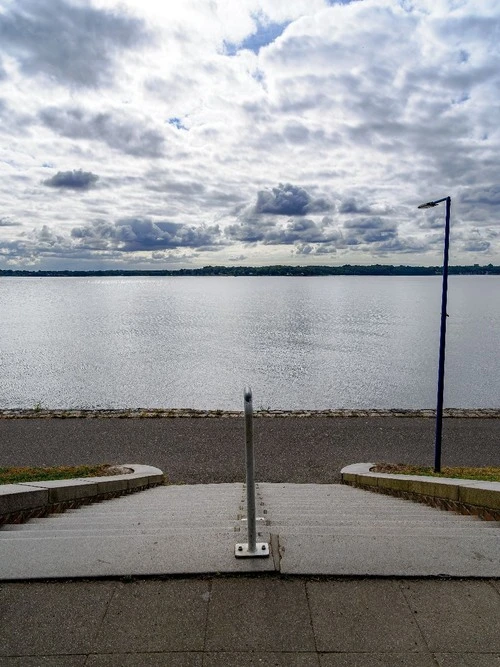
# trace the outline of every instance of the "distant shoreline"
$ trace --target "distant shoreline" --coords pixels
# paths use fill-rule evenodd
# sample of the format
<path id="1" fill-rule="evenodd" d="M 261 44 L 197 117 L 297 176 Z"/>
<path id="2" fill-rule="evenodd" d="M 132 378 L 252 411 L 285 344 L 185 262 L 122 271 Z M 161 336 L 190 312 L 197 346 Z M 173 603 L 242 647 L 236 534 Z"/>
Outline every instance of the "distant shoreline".
<path id="1" fill-rule="evenodd" d="M 251 267 L 247 266 L 207 266 L 200 268 L 172 270 L 99 270 L 92 271 L 76 270 L 41 270 L 37 271 L 9 269 L 0 270 L 0 277 L 102 277 L 119 276 L 123 277 L 148 276 L 154 277 L 169 276 L 230 276 L 234 277 L 245 276 L 287 276 L 291 277 L 320 276 L 429 276 L 442 274 L 442 266 L 372 265 L 347 265 L 338 266 L 294 266 L 280 265 Z M 474 265 L 449 266 L 450 275 L 500 275 L 500 267 L 491 264 L 483 266 Z"/>
<path id="2" fill-rule="evenodd" d="M 0 409 L 0 419 L 72 419 L 81 418 L 85 419 L 106 418 L 124 419 L 179 418 L 242 418 L 244 412 L 233 410 L 206 410 L 185 408 L 175 409 L 150 409 L 146 408 L 120 409 L 34 409 Z M 369 418 L 385 417 L 408 418 L 435 418 L 436 413 L 434 409 L 395 409 L 341 409 L 319 410 L 255 410 L 254 416 L 258 418 Z M 491 419 L 500 418 L 500 408 L 445 408 L 443 416 L 447 418 L 474 418 Z"/>

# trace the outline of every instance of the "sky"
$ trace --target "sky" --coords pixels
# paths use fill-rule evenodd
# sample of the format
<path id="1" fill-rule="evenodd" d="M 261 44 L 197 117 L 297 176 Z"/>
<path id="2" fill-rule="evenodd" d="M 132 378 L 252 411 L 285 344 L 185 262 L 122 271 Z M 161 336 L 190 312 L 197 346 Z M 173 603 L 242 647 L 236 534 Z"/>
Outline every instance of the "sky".
<path id="1" fill-rule="evenodd" d="M 398 264 L 436 265 L 442 263 L 445 205 L 418 211 L 418 204 L 448 196 L 452 198 L 450 264 L 500 264 L 500 3 L 496 0 L 178 0 L 0 0 L 0 268 L 41 270 L 172 269 L 217 265 Z"/>

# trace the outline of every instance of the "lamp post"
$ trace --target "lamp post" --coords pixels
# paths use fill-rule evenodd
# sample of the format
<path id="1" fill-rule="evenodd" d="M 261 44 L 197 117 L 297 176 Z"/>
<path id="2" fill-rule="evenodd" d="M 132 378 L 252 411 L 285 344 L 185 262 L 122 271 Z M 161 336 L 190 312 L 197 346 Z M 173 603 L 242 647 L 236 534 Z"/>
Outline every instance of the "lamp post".
<path id="1" fill-rule="evenodd" d="M 434 207 L 445 201 L 446 203 L 446 214 L 444 248 L 442 292 L 441 313 L 440 337 L 438 371 L 437 405 L 436 412 L 435 443 L 435 451 L 434 472 L 441 472 L 441 454 L 442 432 L 443 406 L 445 362 L 445 352 L 447 305 L 448 273 L 449 240 L 450 226 L 451 198 L 449 196 L 444 198 L 426 203 L 417 207 L 420 209 L 425 209 Z"/>

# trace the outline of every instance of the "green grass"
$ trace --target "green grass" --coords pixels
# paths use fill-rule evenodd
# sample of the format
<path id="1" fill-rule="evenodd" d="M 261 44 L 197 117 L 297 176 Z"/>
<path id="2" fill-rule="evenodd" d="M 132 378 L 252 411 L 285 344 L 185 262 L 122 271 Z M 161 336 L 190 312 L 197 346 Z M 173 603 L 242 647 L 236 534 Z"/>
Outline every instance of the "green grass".
<path id="1" fill-rule="evenodd" d="M 441 473 L 435 473 L 433 468 L 429 466 L 423 466 L 404 464 L 387 464 L 381 463 L 371 469 L 375 472 L 409 475 L 420 475 L 436 477 L 444 477 L 462 479 L 468 479 L 484 481 L 491 481 L 500 482 L 500 467 L 495 466 L 479 467 L 442 467 Z"/>
<path id="2" fill-rule="evenodd" d="M 101 464 L 90 466 L 86 465 L 74 466 L 40 467 L 0 467 L 0 484 L 10 484 L 24 482 L 68 479 L 84 477 L 106 476 L 114 473 L 110 473 L 108 464 Z"/>

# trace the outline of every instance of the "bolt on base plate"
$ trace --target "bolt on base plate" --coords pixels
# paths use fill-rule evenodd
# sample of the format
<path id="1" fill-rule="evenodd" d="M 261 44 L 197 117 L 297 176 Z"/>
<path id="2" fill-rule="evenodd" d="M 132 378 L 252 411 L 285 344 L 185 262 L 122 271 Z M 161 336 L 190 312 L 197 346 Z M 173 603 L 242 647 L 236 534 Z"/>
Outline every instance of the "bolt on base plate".
<path id="1" fill-rule="evenodd" d="M 255 551 L 250 551 L 248 547 L 248 543 L 240 543 L 236 544 L 235 549 L 235 556 L 240 558 L 247 557 L 267 557 L 270 555 L 269 544 L 267 543 L 260 543 L 256 543 L 256 547 Z"/>

